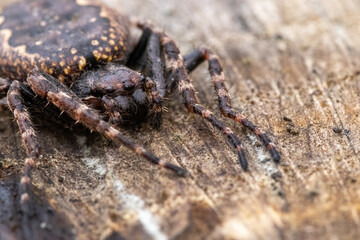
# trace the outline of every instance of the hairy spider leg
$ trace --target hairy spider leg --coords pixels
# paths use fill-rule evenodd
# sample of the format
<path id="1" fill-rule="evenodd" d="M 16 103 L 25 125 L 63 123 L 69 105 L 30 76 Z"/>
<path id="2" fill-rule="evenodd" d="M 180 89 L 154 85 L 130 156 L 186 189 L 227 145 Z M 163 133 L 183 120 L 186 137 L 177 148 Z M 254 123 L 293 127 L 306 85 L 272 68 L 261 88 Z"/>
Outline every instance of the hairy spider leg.
<path id="1" fill-rule="evenodd" d="M 20 186 L 19 190 L 20 194 L 20 199 L 21 207 L 23 211 L 23 221 L 24 231 L 26 232 L 26 236 L 31 236 L 31 231 L 29 227 L 29 213 L 30 207 L 29 203 L 31 190 L 32 174 L 32 169 L 35 165 L 36 160 L 38 160 L 40 150 L 36 135 L 36 132 L 29 114 L 29 112 L 25 105 L 20 93 L 21 83 L 18 81 L 13 81 L 10 86 L 8 91 L 7 98 L 8 105 L 10 109 L 13 113 L 21 134 L 22 141 L 27 153 L 27 157 L 25 160 L 23 171 L 23 175 L 20 180 Z"/>
<path id="2" fill-rule="evenodd" d="M 240 123 L 245 127 L 251 131 L 261 140 L 264 145 L 268 150 L 274 162 L 279 163 L 281 158 L 280 154 L 273 143 L 264 131 L 250 121 L 243 115 L 237 111 L 232 107 L 231 100 L 229 95 L 228 90 L 225 85 L 225 79 L 222 67 L 218 56 L 216 55 L 210 50 L 206 48 L 202 47 L 193 51 L 184 57 L 186 69 L 190 72 L 195 69 L 198 65 L 207 60 L 208 62 L 208 66 L 214 88 L 216 92 L 218 99 L 218 104 L 220 109 L 223 116 L 230 118 Z"/>
<path id="3" fill-rule="evenodd" d="M 205 54 L 201 51 L 198 49 L 196 49 L 191 52 L 185 55 L 183 58 L 186 69 L 187 69 L 188 73 L 190 73 L 194 70 L 202 63 L 206 60 L 206 54 Z"/>
<path id="4" fill-rule="evenodd" d="M 152 33 L 149 39 L 148 43 L 147 52 L 147 56 L 148 62 L 146 71 L 151 79 L 153 79 L 152 83 L 148 81 L 147 83 L 151 83 L 147 86 L 150 95 L 153 101 L 154 107 L 153 119 L 151 121 L 153 127 L 157 129 L 161 126 L 162 120 L 163 106 L 164 106 L 163 102 L 163 98 L 166 93 L 165 79 L 164 72 L 164 66 L 163 55 L 161 54 L 160 43 L 160 37 L 157 33 Z"/>
<path id="5" fill-rule="evenodd" d="M 173 40 L 172 40 L 162 32 L 161 39 L 161 43 L 164 48 L 166 55 L 171 67 L 175 82 L 176 82 L 185 102 L 185 105 L 189 112 L 195 113 L 201 116 L 222 132 L 226 136 L 237 152 L 239 162 L 244 171 L 248 169 L 248 165 L 242 145 L 239 139 L 233 132 L 230 128 L 225 126 L 221 121 L 217 119 L 213 113 L 200 104 L 196 96 L 196 92 L 191 80 L 184 65 L 184 62 L 179 50 Z"/>
<path id="6" fill-rule="evenodd" d="M 165 79 L 164 72 L 164 61 L 160 46 L 160 37 L 158 33 L 153 32 L 150 27 L 144 27 L 142 30 L 142 34 L 138 43 L 132 52 L 126 65 L 132 69 L 137 69 L 144 70 L 149 78 L 146 79 L 146 87 L 149 94 L 150 95 L 154 105 L 154 108 L 151 112 L 152 115 L 151 124 L 156 130 L 161 126 L 162 122 L 162 117 L 164 102 L 163 104 L 163 99 L 166 93 Z"/>
<path id="7" fill-rule="evenodd" d="M 222 132 L 226 136 L 237 152 L 238 156 L 239 162 L 244 171 L 248 169 L 248 165 L 243 148 L 239 139 L 233 132 L 230 128 L 225 126 L 221 121 L 216 118 L 212 112 L 208 110 L 200 104 L 196 96 L 196 92 L 191 80 L 184 65 L 184 62 L 179 50 L 173 40 L 172 40 L 164 34 L 162 34 L 161 39 L 161 43 L 165 50 L 167 58 L 169 62 L 172 69 L 172 74 L 174 74 L 174 81 L 176 82 L 185 102 L 185 105 L 189 112 L 195 113 L 201 116 Z"/>
<path id="8" fill-rule="evenodd" d="M 150 121 L 151 126 L 156 129 L 159 129 L 162 123 L 163 103 L 163 99 L 160 95 L 157 86 L 157 81 L 150 79 L 152 78 L 147 77 L 145 80 L 146 86 L 147 91 L 150 96 L 152 100 L 153 105 L 154 105 L 149 114 L 150 115 L 152 115 Z"/>
<path id="9" fill-rule="evenodd" d="M 169 169 L 181 176 L 185 176 L 189 173 L 184 169 L 168 162 L 161 160 L 145 149 L 140 145 L 136 144 L 124 136 L 112 125 L 102 119 L 100 114 L 95 110 L 89 107 L 85 104 L 70 90 L 64 85 L 50 75 L 40 72 L 36 69 L 28 76 L 27 81 L 33 91 L 38 95 L 46 99 L 62 111 L 66 112 L 68 115 L 76 121 L 84 125 L 91 130 L 98 132 L 106 136 L 116 143 L 121 144 L 130 149 L 152 163 L 156 164 Z"/>
<path id="10" fill-rule="evenodd" d="M 35 162 L 39 156 L 39 145 L 37 139 L 35 130 L 27 108 L 25 105 L 20 93 L 21 83 L 18 81 L 13 81 L 10 86 L 9 91 L 8 89 L 7 99 L 10 110 L 12 111 L 19 127 L 23 144 L 25 147 L 27 155 L 25 162 L 23 173 L 23 176 L 20 183 L 21 199 L 22 202 L 26 202 L 29 198 L 28 192 L 31 185 L 31 169 L 35 166 Z"/>

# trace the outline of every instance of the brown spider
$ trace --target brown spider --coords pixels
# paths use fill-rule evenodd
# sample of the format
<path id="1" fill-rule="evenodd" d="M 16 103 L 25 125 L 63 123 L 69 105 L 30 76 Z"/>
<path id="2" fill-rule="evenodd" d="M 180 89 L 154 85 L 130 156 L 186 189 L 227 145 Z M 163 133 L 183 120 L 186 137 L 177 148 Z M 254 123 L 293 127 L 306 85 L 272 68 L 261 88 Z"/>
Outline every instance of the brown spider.
<path id="1" fill-rule="evenodd" d="M 155 127 L 160 127 L 164 105 L 164 98 L 178 89 L 182 95 L 186 107 L 188 111 L 199 115 L 224 134 L 236 151 L 241 167 L 247 171 L 248 165 L 240 139 L 212 113 L 199 103 L 189 73 L 204 61 L 208 62 L 209 70 L 222 115 L 240 123 L 259 137 L 270 153 L 275 162 L 280 162 L 280 155 L 267 135 L 232 107 L 219 58 L 207 48 L 198 48 L 183 58 L 173 40 L 164 33 L 155 30 L 151 25 L 137 21 L 132 21 L 100 3 L 70 0 L 40 0 L 20 3 L 9 6 L 0 15 L 0 78 L 0 96 L 7 94 L 7 98 L 0 99 L 0 109 L 7 105 L 13 113 L 19 127 L 22 140 L 27 152 L 24 171 L 20 184 L 22 202 L 28 202 L 31 183 L 31 170 L 39 156 L 39 146 L 29 112 L 24 99 L 37 95 L 53 105 L 76 121 L 90 129 L 106 136 L 115 142 L 125 146 L 149 161 L 171 170 L 184 177 L 189 173 L 183 168 L 159 159 L 141 146 L 123 136 L 116 125 L 126 125 L 140 122 L 149 118 Z M 128 31 L 131 26 L 135 26 L 142 31 L 142 36 L 133 50 L 129 52 Z M 165 62 L 170 66 L 167 71 Z"/>

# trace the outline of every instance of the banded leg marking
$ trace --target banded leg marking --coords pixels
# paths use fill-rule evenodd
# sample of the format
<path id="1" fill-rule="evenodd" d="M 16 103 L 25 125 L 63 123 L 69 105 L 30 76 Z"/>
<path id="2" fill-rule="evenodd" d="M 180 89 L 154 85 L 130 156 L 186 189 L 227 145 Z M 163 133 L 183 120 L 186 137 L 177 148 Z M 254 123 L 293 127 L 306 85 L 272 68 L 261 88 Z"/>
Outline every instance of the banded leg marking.
<path id="1" fill-rule="evenodd" d="M 243 148 L 239 139 L 232 131 L 231 129 L 227 127 L 220 121 L 216 118 L 212 112 L 206 109 L 201 105 L 200 105 L 196 95 L 195 89 L 184 65 L 184 62 L 179 50 L 173 41 L 168 37 L 164 33 L 161 36 L 161 42 L 171 67 L 171 74 L 173 74 L 173 81 L 178 87 L 182 95 L 185 102 L 185 105 L 189 112 L 195 113 L 201 116 L 208 121 L 225 135 L 237 153 L 240 165 L 245 170 L 247 171 L 248 165 Z"/>
<path id="2" fill-rule="evenodd" d="M 200 48 L 195 50 L 189 54 L 185 56 L 185 63 L 188 73 L 195 69 L 198 65 L 204 61 L 208 60 L 208 66 L 214 88 L 216 92 L 218 99 L 218 104 L 222 114 L 226 117 L 230 118 L 238 122 L 251 131 L 261 140 L 264 145 L 268 150 L 274 162 L 279 163 L 281 158 L 280 154 L 273 143 L 267 135 L 257 126 L 250 121 L 243 115 L 234 109 L 233 109 L 228 91 L 225 85 L 225 79 L 222 67 L 219 58 L 210 50 L 206 48 Z"/>
<path id="3" fill-rule="evenodd" d="M 13 81 L 10 87 L 7 95 L 7 99 L 10 110 L 13 112 L 15 119 L 19 127 L 23 144 L 25 147 L 27 153 L 27 157 L 24 164 L 23 176 L 21 177 L 20 184 L 20 195 L 22 203 L 29 201 L 29 195 L 31 184 L 31 169 L 35 166 L 35 162 L 39 156 L 39 146 L 34 128 L 28 110 L 24 104 L 20 92 L 21 83 L 17 81 Z"/>

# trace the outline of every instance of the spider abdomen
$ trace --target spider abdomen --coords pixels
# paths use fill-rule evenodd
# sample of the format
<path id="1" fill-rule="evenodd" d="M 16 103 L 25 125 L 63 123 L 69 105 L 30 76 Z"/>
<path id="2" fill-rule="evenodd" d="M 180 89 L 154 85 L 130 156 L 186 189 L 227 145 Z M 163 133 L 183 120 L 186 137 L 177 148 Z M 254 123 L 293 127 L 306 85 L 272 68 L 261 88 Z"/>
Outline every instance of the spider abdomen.
<path id="1" fill-rule="evenodd" d="M 24 1 L 7 7 L 0 16 L 0 77 L 11 79 L 18 79 L 24 81 L 30 72 L 35 68 L 49 74 L 67 84 L 72 83 L 87 70 L 95 67 L 99 64 L 112 61 L 124 63 L 127 49 L 128 28 L 129 24 L 126 17 L 117 13 L 96 1 L 74 0 L 38 0 L 36 1 Z"/>

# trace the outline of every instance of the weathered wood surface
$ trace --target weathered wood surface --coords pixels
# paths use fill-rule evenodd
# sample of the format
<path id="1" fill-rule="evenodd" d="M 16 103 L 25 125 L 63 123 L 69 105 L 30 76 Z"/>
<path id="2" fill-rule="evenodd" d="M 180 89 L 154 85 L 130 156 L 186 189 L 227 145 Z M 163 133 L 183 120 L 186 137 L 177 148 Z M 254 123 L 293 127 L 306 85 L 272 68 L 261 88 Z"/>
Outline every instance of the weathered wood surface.
<path id="1" fill-rule="evenodd" d="M 187 178 L 179 178 L 170 172 L 149 164 L 123 147 L 118 148 L 101 136 L 79 129 L 68 131 L 56 126 L 45 127 L 41 124 L 37 125 L 44 156 L 34 173 L 34 183 L 39 195 L 53 210 L 46 220 L 39 220 L 39 228 L 54 239 L 60 238 L 59 226 L 67 230 L 68 238 L 87 239 L 165 239 L 360 239 L 360 172 L 359 168 L 360 132 L 360 88 L 358 84 L 360 72 L 360 16 L 358 12 L 360 0 L 281 0 L 243 0 L 189 0 L 109 1 L 110 5 L 122 12 L 150 20 L 174 38 L 184 54 L 199 45 L 207 45 L 221 56 L 234 105 L 271 135 L 282 153 L 282 162 L 277 166 L 268 160 L 268 154 L 254 136 L 230 121 L 225 121 L 241 135 L 250 164 L 248 172 L 243 172 L 236 162 L 236 157 L 220 134 L 197 116 L 188 114 L 177 97 L 167 103 L 169 110 L 166 114 L 163 127 L 157 132 L 146 126 L 137 131 L 128 131 L 127 135 L 146 146 L 162 158 L 185 167 L 192 174 Z M 1 174 L 3 212 L 12 195 L 9 182 L 14 180 L 10 173 L 21 167 L 24 155 L 17 128 L 9 112 L 2 112 L 0 116 L 0 156 L 3 168 Z M 219 113 L 205 64 L 192 75 L 200 98 L 205 105 Z M 15 232 L 19 234 L 16 211 L 11 210 L 0 218 L 0 231 L 5 239 Z M 55 214 L 59 220 L 53 220 Z"/>

